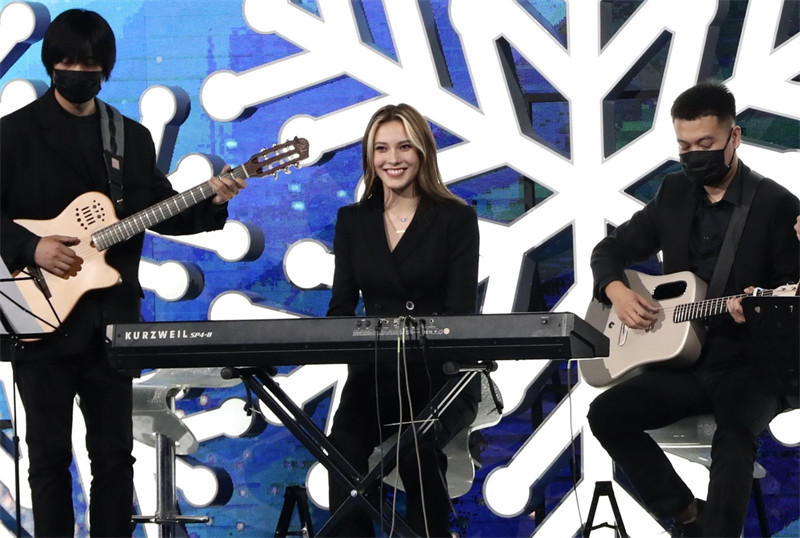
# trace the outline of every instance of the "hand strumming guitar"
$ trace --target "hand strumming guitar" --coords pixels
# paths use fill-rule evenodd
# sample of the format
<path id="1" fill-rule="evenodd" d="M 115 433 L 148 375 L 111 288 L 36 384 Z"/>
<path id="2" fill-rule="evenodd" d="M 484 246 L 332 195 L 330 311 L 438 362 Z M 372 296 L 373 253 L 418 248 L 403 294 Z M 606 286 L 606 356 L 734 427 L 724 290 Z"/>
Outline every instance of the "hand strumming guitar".
<path id="1" fill-rule="evenodd" d="M 37 244 L 34 255 L 34 261 L 41 268 L 55 275 L 66 279 L 77 274 L 81 268 L 83 260 L 71 247 L 76 245 L 80 242 L 78 238 L 74 237 L 58 235 L 43 236 Z"/>
<path id="2" fill-rule="evenodd" d="M 627 287 L 623 282 L 617 280 L 608 284 L 605 289 L 605 293 L 613 305 L 617 315 L 622 322 L 630 328 L 637 329 L 646 329 L 652 326 L 656 320 L 655 315 L 659 310 L 658 306 L 653 304 L 639 294 Z"/>

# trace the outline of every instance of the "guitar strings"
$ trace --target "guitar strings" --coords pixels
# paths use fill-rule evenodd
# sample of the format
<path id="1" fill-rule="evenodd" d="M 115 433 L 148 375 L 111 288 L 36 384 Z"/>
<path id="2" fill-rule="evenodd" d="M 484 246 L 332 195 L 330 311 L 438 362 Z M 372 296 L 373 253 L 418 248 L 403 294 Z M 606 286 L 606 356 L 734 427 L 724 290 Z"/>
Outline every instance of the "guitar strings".
<path id="1" fill-rule="evenodd" d="M 100 229 L 94 231 L 88 236 L 76 236 L 79 242 L 73 250 L 78 257 L 85 259 L 102 251 L 94 243 L 94 236 L 102 236 L 108 234 L 121 227 L 125 228 L 125 222 L 130 222 L 131 219 L 135 220 L 137 216 L 141 219 L 151 211 L 150 215 L 155 215 L 155 208 L 160 209 L 173 200 L 182 199 L 186 202 L 185 194 L 201 190 L 211 182 L 206 182 L 143 210 Z M 283 169 L 289 174 L 289 168 L 299 160 L 302 152 L 293 144 L 288 143 L 272 147 L 269 152 L 276 155 L 264 160 L 262 166 L 256 169 L 256 177 L 273 174 Z M 245 165 L 240 165 L 228 172 L 216 176 L 217 178 L 244 179 L 251 177 L 247 172 Z M 42 278 L 46 283 L 54 278 L 64 278 L 46 271 L 42 274 Z M 127 237 L 122 233 L 122 240 L 114 236 L 115 241 L 110 246 L 129 239 L 142 231 Z M 191 194 L 195 203 L 186 205 L 180 212 L 198 203 Z M 174 216 L 174 214 L 156 221 L 154 225 Z M 276 162 L 280 164 L 270 169 L 263 168 Z M 262 150 L 262 155 L 267 150 Z M 211 197 L 207 196 L 203 200 Z M 70 275 L 67 279 L 74 276 Z"/>
<path id="2" fill-rule="evenodd" d="M 678 309 L 697 310 L 704 310 L 709 308 L 713 308 L 721 306 L 726 306 L 728 299 L 744 298 L 754 296 L 764 296 L 766 297 L 773 296 L 780 290 L 766 289 L 757 289 L 756 293 L 748 294 L 744 294 L 708 299 L 695 302 L 684 303 L 660 308 L 656 313 L 666 312 L 673 312 Z"/>

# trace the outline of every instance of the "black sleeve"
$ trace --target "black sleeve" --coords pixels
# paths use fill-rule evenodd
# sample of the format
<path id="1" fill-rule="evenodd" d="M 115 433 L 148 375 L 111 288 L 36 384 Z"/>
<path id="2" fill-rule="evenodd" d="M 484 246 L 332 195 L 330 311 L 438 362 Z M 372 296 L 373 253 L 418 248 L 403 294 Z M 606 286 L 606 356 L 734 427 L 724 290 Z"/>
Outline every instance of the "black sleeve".
<path id="1" fill-rule="evenodd" d="M 3 261 L 12 273 L 34 263 L 34 252 L 40 238 L 36 234 L 17 224 L 8 216 L 6 204 L 10 197 L 11 182 L 22 180 L 17 148 L 15 146 L 19 137 L 14 135 L 14 129 L 8 117 L 0 119 L 0 255 Z"/>
<path id="2" fill-rule="evenodd" d="M 630 220 L 620 225 L 612 233 L 597 244 L 591 254 L 591 265 L 594 279 L 593 294 L 596 299 L 607 303 L 608 299 L 604 291 L 606 286 L 617 279 L 628 284 L 624 274 L 625 268 L 633 263 L 645 260 L 660 250 L 661 244 L 657 224 L 657 216 L 660 209 L 660 190 L 655 199 L 633 215 Z"/>
<path id="3" fill-rule="evenodd" d="M 449 222 L 448 237 L 448 270 L 444 314 L 464 314 L 475 313 L 476 307 L 479 255 L 479 232 L 477 216 L 473 208 L 466 206 L 457 206 L 456 217 Z"/>
<path id="4" fill-rule="evenodd" d="M 797 282 L 800 277 L 800 244 L 793 229 L 797 217 L 800 213 L 800 202 L 797 197 L 787 191 L 782 187 L 775 185 L 778 191 L 773 198 L 773 202 L 769 204 L 771 208 L 770 214 L 769 231 L 766 238 L 770 245 L 768 250 L 772 258 L 769 263 L 772 270 L 771 281 L 764 283 L 771 288 L 777 287 L 790 282 Z"/>
<path id="5" fill-rule="evenodd" d="M 358 302 L 359 290 L 353 270 L 350 243 L 353 239 L 352 219 L 348 217 L 354 206 L 341 207 L 337 214 L 337 220 L 335 229 L 334 244 L 335 268 L 332 289 L 332 294 L 326 316 L 353 316 Z"/>

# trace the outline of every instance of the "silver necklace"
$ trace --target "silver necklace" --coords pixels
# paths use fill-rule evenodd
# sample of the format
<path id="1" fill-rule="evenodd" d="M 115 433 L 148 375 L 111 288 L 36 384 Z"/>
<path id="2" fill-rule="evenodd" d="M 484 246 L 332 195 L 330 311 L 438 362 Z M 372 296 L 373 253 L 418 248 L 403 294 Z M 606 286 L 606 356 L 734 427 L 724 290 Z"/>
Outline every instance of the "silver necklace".
<path id="1" fill-rule="evenodd" d="M 395 234 L 402 234 L 407 230 L 405 229 L 399 229 L 396 227 L 394 225 L 391 218 L 387 218 L 389 219 L 386 219 L 388 223 L 391 227 L 394 230 Z M 387 213 L 388 215 L 388 210 Z"/>
<path id="2" fill-rule="evenodd" d="M 395 215 L 387 209 L 385 210 L 387 214 L 403 223 L 404 223 L 412 216 L 413 216 L 416 210 L 416 206 L 409 214 L 405 216 L 401 216 Z"/>

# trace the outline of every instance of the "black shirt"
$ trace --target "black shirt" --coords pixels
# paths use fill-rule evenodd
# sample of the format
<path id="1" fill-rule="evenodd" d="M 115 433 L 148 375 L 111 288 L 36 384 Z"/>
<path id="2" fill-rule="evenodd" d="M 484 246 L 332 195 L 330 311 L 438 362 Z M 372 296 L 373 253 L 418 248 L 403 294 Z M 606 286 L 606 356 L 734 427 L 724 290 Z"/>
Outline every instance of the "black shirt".
<path id="1" fill-rule="evenodd" d="M 722 199 L 715 203 L 711 202 L 702 186 L 696 186 L 695 195 L 699 198 L 695 212 L 689 246 L 689 263 L 692 272 L 709 284 L 735 207 L 742 202 L 742 168 L 740 165 Z M 744 331 L 733 320 L 728 313 L 706 319 L 707 334 L 698 366 L 707 368 L 726 367 L 734 363 L 747 363 L 747 357 L 743 352 L 745 347 L 743 341 Z"/>
<path id="2" fill-rule="evenodd" d="M 81 150 L 86 168 L 86 180 L 92 189 L 107 194 L 107 172 L 103 156 L 103 149 L 100 126 L 100 118 L 97 112 L 89 116 L 77 116 L 64 112 L 68 115 L 70 123 L 75 130 L 76 139 Z"/>
<path id="3" fill-rule="evenodd" d="M 698 202 L 695 212 L 689 246 L 689 260 L 691 271 L 706 282 L 710 282 L 735 205 L 741 202 L 741 168 L 740 166 L 721 200 L 715 203 L 710 201 L 704 188 L 698 185 L 695 192 Z"/>

